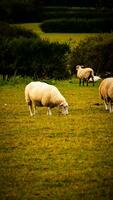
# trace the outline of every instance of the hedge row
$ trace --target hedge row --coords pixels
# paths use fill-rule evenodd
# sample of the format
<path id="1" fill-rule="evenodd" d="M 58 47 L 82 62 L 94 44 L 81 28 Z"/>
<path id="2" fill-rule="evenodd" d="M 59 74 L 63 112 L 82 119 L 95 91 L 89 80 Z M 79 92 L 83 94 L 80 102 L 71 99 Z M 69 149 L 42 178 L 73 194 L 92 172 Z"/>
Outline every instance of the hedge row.
<path id="1" fill-rule="evenodd" d="M 33 77 L 34 79 L 43 78 L 41 77 L 46 78 L 63 79 L 68 77 L 69 73 L 66 67 L 66 54 L 69 50 L 69 46 L 67 44 L 51 43 L 49 41 L 43 40 L 38 37 L 37 38 L 33 37 L 28 38 L 28 37 L 23 36 L 19 35 L 19 37 L 15 33 L 15 29 L 11 27 L 6 31 L 10 30 L 9 34 L 12 29 L 11 35 L 12 33 L 13 37 L 9 37 L 7 31 L 4 35 L 0 34 L 0 74 L 4 77 L 8 76 L 8 77 L 16 75 L 27 76 Z"/>
<path id="2" fill-rule="evenodd" d="M 91 33 L 108 32 L 112 32 L 113 30 L 113 18 L 108 19 L 104 19 L 105 18 L 101 19 L 67 19 L 69 20 L 65 19 L 47 20 L 41 23 L 40 25 L 41 29 L 45 32 L 61 32 L 67 33 L 65 32 L 72 33 L 82 33 L 86 32 Z"/>
<path id="3" fill-rule="evenodd" d="M 11 23 L 34 22 L 42 22 L 43 20 L 50 19 L 67 18 L 65 19 L 74 18 L 87 18 L 91 19 L 92 18 L 113 18 L 113 9 L 112 11 L 112 4 L 108 1 L 109 3 L 107 4 L 111 5 L 109 9 L 105 7 L 107 6 L 102 6 L 102 1 L 101 0 L 97 3 L 95 2 L 96 3 L 90 1 L 90 3 L 88 6 L 88 2 L 84 2 L 84 7 L 72 7 L 72 6 L 77 5 L 79 6 L 80 2 L 79 1 L 79 5 L 77 2 L 73 2 L 71 6 L 70 2 L 69 4 L 65 2 L 64 6 L 65 5 L 67 4 L 67 7 L 61 6 L 63 7 L 57 6 L 50 7 L 46 6 L 50 2 L 46 1 L 44 4 L 44 1 L 28 0 L 18 1 L 20 0 L 12 1 L 10 0 L 10 4 L 8 0 L 1 0 L 0 3 L 0 20 L 6 21 Z M 92 3 L 96 4 L 96 8 L 95 6 L 92 8 L 88 7 L 94 4 Z M 51 5 L 51 3 L 54 5 L 55 2 L 53 0 L 53 3 L 51 2 L 50 5 Z M 98 3 L 101 5 L 99 8 L 97 5 Z M 59 4 L 57 1 L 58 5 L 59 5 L 60 1 Z"/>
<path id="4" fill-rule="evenodd" d="M 80 19 L 82 18 L 87 19 L 108 18 L 113 18 L 113 10 L 111 9 L 104 9 L 106 8 L 101 9 L 91 8 L 69 7 L 44 7 L 42 11 L 42 21 L 46 19 L 46 20 L 51 19 L 59 19 L 63 18 L 70 19 L 75 18 L 73 19 L 79 18 L 77 19 L 81 18 Z"/>
<path id="5" fill-rule="evenodd" d="M 29 30 L 24 29 L 16 27 L 17 26 L 12 26 L 7 23 L 1 22 L 0 23 L 0 36 L 3 37 L 8 38 L 12 38 L 16 37 L 17 38 L 21 36 L 21 37 L 32 38 L 39 38 L 36 34 Z"/>

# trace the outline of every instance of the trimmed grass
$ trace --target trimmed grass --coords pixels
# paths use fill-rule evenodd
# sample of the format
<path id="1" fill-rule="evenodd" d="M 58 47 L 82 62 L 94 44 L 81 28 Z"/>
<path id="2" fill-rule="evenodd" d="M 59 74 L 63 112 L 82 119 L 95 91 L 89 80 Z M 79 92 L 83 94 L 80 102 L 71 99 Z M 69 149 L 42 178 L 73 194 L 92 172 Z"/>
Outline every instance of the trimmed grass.
<path id="1" fill-rule="evenodd" d="M 29 114 L 28 108 L 24 100 L 24 90 L 25 84 L 8 85 L 0 86 L 0 124 L 1 122 L 0 131 L 0 200 L 12 199 L 33 200 L 38 199 L 42 200 L 44 199 L 51 200 L 55 199 L 68 200 L 82 199 L 89 200 L 98 199 L 107 200 L 113 198 L 113 128 L 113 113 L 109 113 L 105 111 L 103 103 L 98 94 L 98 83 L 93 87 L 91 84 L 87 87 L 78 87 L 78 81 L 74 79 L 70 80 L 64 81 L 50 81 L 55 84 L 66 98 L 69 104 L 69 116 L 64 116 L 59 112 L 58 108 L 54 108 L 51 116 L 46 116 L 46 108 L 38 108 L 36 117 L 30 117 Z"/>
<path id="2" fill-rule="evenodd" d="M 89 37 L 93 37 L 98 35 L 102 35 L 102 37 L 107 38 L 113 38 L 113 33 L 100 33 L 102 34 L 98 33 L 45 33 L 41 30 L 39 25 L 41 24 L 38 23 L 25 23 L 21 24 L 17 24 L 15 25 L 26 29 L 31 30 L 37 34 L 43 39 L 49 40 L 51 42 L 56 42 L 65 43 L 69 44 L 71 48 L 75 47 L 80 41 L 85 39 Z"/>
<path id="3" fill-rule="evenodd" d="M 65 42 L 70 44 L 72 46 L 76 45 L 79 42 L 90 36 L 94 36 L 98 34 L 96 33 L 97 34 L 93 33 L 88 34 L 90 33 L 46 33 L 42 32 L 42 30 L 40 28 L 39 23 L 24 23 L 22 24 L 18 24 L 15 26 L 19 26 L 24 28 L 27 29 L 31 30 L 38 34 L 39 34 L 42 39 L 46 39 L 50 41 L 51 42 L 61 42 L 65 43 Z"/>

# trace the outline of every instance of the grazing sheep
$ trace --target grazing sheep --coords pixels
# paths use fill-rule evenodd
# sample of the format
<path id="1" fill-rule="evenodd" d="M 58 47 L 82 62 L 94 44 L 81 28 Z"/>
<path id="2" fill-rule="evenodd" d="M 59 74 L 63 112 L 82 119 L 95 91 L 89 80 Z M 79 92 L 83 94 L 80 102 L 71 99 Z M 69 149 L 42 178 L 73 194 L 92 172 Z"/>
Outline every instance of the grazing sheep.
<path id="1" fill-rule="evenodd" d="M 77 77 L 79 80 L 79 85 L 81 85 L 81 80 L 83 80 L 83 87 L 84 85 L 84 81 L 86 81 L 87 82 L 87 86 L 88 86 L 88 82 L 90 78 L 92 79 L 93 85 L 94 87 L 94 73 L 93 69 L 89 68 L 81 68 L 84 66 L 77 65 L 76 67 L 77 73 Z"/>
<path id="2" fill-rule="evenodd" d="M 99 89 L 99 93 L 101 97 L 102 100 L 104 100 L 105 108 L 107 111 L 108 109 L 110 113 L 111 112 L 113 111 L 112 107 L 113 99 L 113 78 L 107 78 L 103 80 L 100 84 Z"/>
<path id="3" fill-rule="evenodd" d="M 31 116 L 35 115 L 36 107 L 37 106 L 43 106 L 48 108 L 47 114 L 50 115 L 52 114 L 51 109 L 51 108 L 56 107 L 58 106 L 61 110 L 62 114 L 66 115 L 67 113 L 68 115 L 68 104 L 65 99 L 61 94 L 58 89 L 54 86 L 43 82 L 30 82 L 25 88 L 25 99 L 29 107 L 30 114 Z M 32 111 L 32 105 L 34 109 L 34 114 Z"/>

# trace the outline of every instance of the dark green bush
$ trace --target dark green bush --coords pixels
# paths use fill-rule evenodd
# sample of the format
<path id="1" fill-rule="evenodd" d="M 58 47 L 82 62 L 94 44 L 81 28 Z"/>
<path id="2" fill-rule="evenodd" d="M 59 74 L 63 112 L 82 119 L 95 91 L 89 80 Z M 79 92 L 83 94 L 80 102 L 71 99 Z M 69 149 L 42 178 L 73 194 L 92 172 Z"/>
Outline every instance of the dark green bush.
<path id="1" fill-rule="evenodd" d="M 21 75 L 22 77 L 27 76 L 33 77 L 35 79 L 42 78 L 46 78 L 63 79 L 67 78 L 69 75 L 68 71 L 66 67 L 66 54 L 69 50 L 69 46 L 67 44 L 51 43 L 48 41 L 42 40 L 38 38 L 24 38 L 26 37 L 12 38 L 12 39 L 0 37 L 0 73 L 4 78 L 7 74 L 9 76 L 8 77 L 16 75 Z"/>
<path id="2" fill-rule="evenodd" d="M 32 38 L 37 38 L 38 36 L 36 34 L 29 30 L 26 30 L 22 28 L 17 28 L 19 27 L 9 25 L 8 23 L 0 22 L 0 36 L 2 37 L 11 38 L 15 37 L 17 38 L 21 36 L 21 37 Z"/>
<path id="3" fill-rule="evenodd" d="M 69 65 L 70 63 L 72 73 L 75 73 L 75 66 L 79 64 L 82 65 L 89 66 L 93 68 L 95 72 L 95 74 L 103 74 L 106 72 L 111 72 L 113 75 L 113 36 L 109 38 L 105 39 L 107 37 L 103 37 L 100 36 L 96 37 L 92 37 L 80 42 L 78 46 L 75 48 L 73 50 L 70 56 L 70 58 Z"/>
<path id="4" fill-rule="evenodd" d="M 0 23 L 0 73 L 3 77 L 3 78 L 7 76 L 8 78 L 15 75 L 20 75 L 23 76 L 21 77 L 28 76 L 35 78 L 35 79 L 40 78 L 48 78 L 63 79 L 69 76 L 68 70 L 66 68 L 66 59 L 65 54 L 69 51 L 69 47 L 67 44 L 51 43 L 49 41 L 43 40 L 41 38 L 30 31 L 29 31 L 15 27 L 17 26 L 12 26 L 6 23 Z"/>
<path id="5" fill-rule="evenodd" d="M 90 19 L 105 18 L 103 19 L 108 18 L 113 18 L 113 10 L 111 9 L 102 8 L 104 9 L 90 8 L 83 7 L 85 8 L 79 7 L 44 7 L 43 10 L 43 16 L 41 21 L 50 19 L 70 19 L 74 18 L 75 19 L 79 18 L 82 19 L 82 18 L 86 19 Z"/>
<path id="6" fill-rule="evenodd" d="M 105 1 L 101 0 L 95 1 L 96 0 L 90 1 L 92 0 L 88 1 L 86 0 L 81 2 L 76 0 L 76 1 L 71 2 L 66 0 L 67 1 L 61 2 L 63 1 L 52 1 L 30 0 L 1 0 L 0 3 L 0 20 L 6 21 L 10 23 L 34 22 L 42 22 L 43 20 L 50 19 L 67 18 L 65 19 L 74 18 L 90 18 L 88 19 L 95 18 L 112 18 L 113 16 L 113 11 L 111 8 L 113 7 L 112 4 L 112 0 Z"/>
<path id="7" fill-rule="evenodd" d="M 41 29 L 45 32 L 63 32 L 74 33 L 72 32 L 79 33 L 83 33 L 87 32 L 90 33 L 107 32 L 111 32 L 113 29 L 113 18 L 108 19 L 110 18 L 104 19 L 105 18 L 99 19 L 76 19 L 72 18 L 74 19 L 59 19 L 47 20 L 40 24 Z"/>

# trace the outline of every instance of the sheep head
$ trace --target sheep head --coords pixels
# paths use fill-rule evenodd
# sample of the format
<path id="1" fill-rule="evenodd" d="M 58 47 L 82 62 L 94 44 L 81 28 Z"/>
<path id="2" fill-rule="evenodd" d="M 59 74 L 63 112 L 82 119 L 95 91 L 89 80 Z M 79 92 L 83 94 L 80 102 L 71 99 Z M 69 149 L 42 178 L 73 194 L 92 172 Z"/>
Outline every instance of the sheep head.
<path id="1" fill-rule="evenodd" d="M 62 102 L 59 107 L 60 107 L 62 114 L 67 115 L 68 113 L 68 103 L 66 102 Z"/>
<path id="2" fill-rule="evenodd" d="M 84 67 L 83 65 L 77 65 L 76 68 L 76 70 L 78 70 Z"/>

